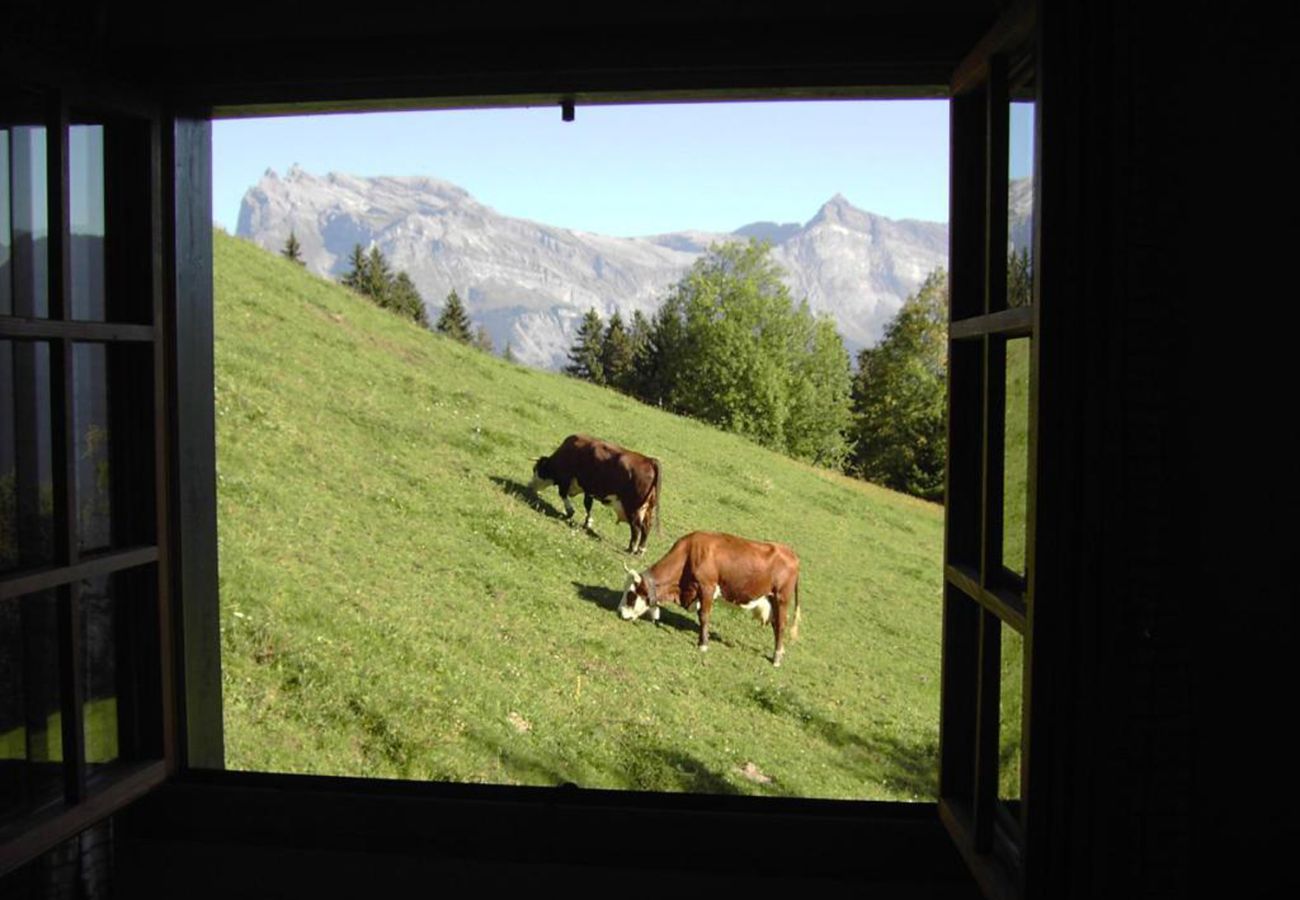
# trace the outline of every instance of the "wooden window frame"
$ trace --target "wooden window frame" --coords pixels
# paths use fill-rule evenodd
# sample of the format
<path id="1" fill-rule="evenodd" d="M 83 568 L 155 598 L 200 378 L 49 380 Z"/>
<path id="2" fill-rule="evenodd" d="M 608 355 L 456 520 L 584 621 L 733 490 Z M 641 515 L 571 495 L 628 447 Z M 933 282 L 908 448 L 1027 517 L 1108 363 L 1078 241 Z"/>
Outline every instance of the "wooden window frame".
<path id="1" fill-rule="evenodd" d="M 292 102 L 263 102 L 255 89 L 248 97 L 203 102 L 185 111 L 134 102 L 110 113 L 141 118 L 149 126 L 148 247 L 145 253 L 152 307 L 151 324 L 70 322 L 65 299 L 50 320 L 0 318 L 0 339 L 46 341 L 68 348 L 73 341 L 148 342 L 153 348 L 156 543 L 82 557 L 76 553 L 70 500 L 60 497 L 64 533 L 56 565 L 0 577 L 0 599 L 51 587 L 67 592 L 65 639 L 75 641 L 75 582 L 82 578 L 145 565 L 156 565 L 163 724 L 161 754 L 101 792 L 86 794 L 84 770 L 70 772 L 64 807 L 0 833 L 0 875 L 169 781 L 171 795 L 221 804 L 223 798 L 297 791 L 303 808 L 311 809 L 318 791 L 377 805 L 378 819 L 416 793 L 423 809 L 454 807 L 468 798 L 488 808 L 502 793 L 488 786 L 357 783 L 351 780 L 222 772 L 221 683 L 216 556 L 215 428 L 213 393 L 210 116 L 313 111 Z M 939 816 L 987 894 L 1012 897 L 1025 888 L 1022 847 L 1029 845 L 1030 662 L 1033 658 L 1034 500 L 1038 340 L 1031 355 L 1030 494 L 1026 583 L 1007 582 L 1000 564 L 1001 458 L 989 450 L 1000 442 L 1002 380 L 999 348 L 1006 339 L 1039 334 L 1039 216 L 1036 208 L 1034 302 L 1028 309 L 996 308 L 998 265 L 987 265 L 990 249 L 1005 245 L 1006 173 L 986 164 L 998 156 L 996 118 L 1001 53 L 1024 42 L 1035 30 L 1033 2 L 1013 8 L 954 72 L 947 92 L 953 112 L 951 285 L 954 297 L 982 296 L 978 312 L 950 316 L 950 361 L 962 356 L 963 369 L 950 378 L 948 502 L 945 549 Z M 1025 635 L 1022 791 L 1026 844 L 1002 841 L 983 748 L 997 725 L 998 633 L 1003 623 Z M 51 261 L 58 260 L 58 296 L 67 295 L 67 130 L 71 108 L 104 109 L 132 92 L 98 89 L 78 107 L 65 92 L 52 92 L 45 118 L 51 134 L 51 198 Z M 594 795 L 585 800 L 513 790 L 507 795 L 539 815 L 570 806 L 597 820 L 603 807 L 625 806 L 630 817 L 657 808 L 690 808 L 693 799 Z M 786 96 L 940 96 L 929 68 L 890 70 L 892 89 L 790 87 Z M 359 109 L 542 103 L 553 87 L 524 79 L 535 93 L 509 96 L 503 91 L 436 101 L 354 102 Z M 751 99 L 783 95 L 781 89 L 698 88 L 728 74 L 682 75 L 698 89 L 669 88 L 662 100 Z M 823 803 L 735 803 L 736 808 L 816 818 L 836 812 Z M 885 823 L 884 834 L 916 812 L 898 816 L 879 804 L 842 804 L 846 817 Z M 614 84 L 604 94 L 576 95 L 581 102 L 648 101 L 660 95 Z M 974 465 L 954 466 L 954 447 L 978 447 Z M 65 397 L 70 388 L 65 350 L 54 395 Z M 364 86 L 369 96 L 407 96 L 380 83 Z M 68 434 L 63 430 L 59 463 L 66 470 Z M 704 803 L 711 814 L 725 815 L 728 803 Z M 974 670 L 979 682 L 974 691 L 960 679 Z M 343 108 L 338 102 L 316 102 L 316 110 Z M 337 822 L 323 823 L 318 834 L 331 834 Z M 304 87 L 300 103 L 315 103 Z M 987 139 L 970 141 L 981 128 Z"/>
<path id="2" fill-rule="evenodd" d="M 162 321 L 170 298 L 164 288 L 163 166 L 162 116 L 156 109 L 63 88 L 44 88 L 36 92 L 41 109 L 5 110 L 6 120 L 44 127 L 46 138 L 48 317 L 0 315 L 0 340 L 46 343 L 50 356 L 51 441 L 54 508 L 53 555 L 50 563 L 0 574 L 0 604 L 39 592 L 55 592 L 63 781 L 62 799 L 15 818 L 0 829 L 0 877 L 136 800 L 164 782 L 177 768 L 171 615 L 172 519 L 169 510 L 173 468 L 166 426 L 172 419 L 166 401 L 170 378 Z M 147 578 L 149 606 L 128 612 L 131 632 L 148 636 L 146 646 L 118 647 L 119 724 L 129 706 L 134 737 L 121 758 L 99 773 L 88 773 L 85 758 L 81 581 L 92 578 L 130 575 Z M 75 462 L 73 346 L 85 343 L 133 350 L 112 355 L 106 389 L 118 399 L 110 430 L 111 452 L 146 461 L 144 472 L 132 478 L 115 469 L 114 530 L 147 535 L 144 543 L 116 540 L 108 551 L 84 553 L 79 549 Z M 72 305 L 70 194 L 70 129 L 82 120 L 105 128 L 104 181 L 108 235 L 104 254 L 106 297 L 105 321 L 75 320 Z M 142 491 L 150 498 L 140 507 L 122 501 L 126 491 Z M 118 596 L 121 610 L 133 600 Z"/>
<path id="3" fill-rule="evenodd" d="M 1034 156 L 1033 288 L 1030 306 L 1007 307 L 1009 116 L 1012 78 L 1032 77 L 1038 101 L 1036 16 L 1032 4 L 1012 9 L 958 67 L 951 90 L 951 170 L 949 360 L 949 448 L 946 488 L 943 653 L 940 735 L 940 817 L 986 895 L 1010 898 L 1032 894 L 1024 856 L 1031 827 L 1028 782 L 1032 697 L 1037 418 L 1039 341 L 1035 339 L 1040 308 L 1039 119 L 1035 119 Z M 1006 352 L 1009 339 L 1030 338 L 1027 496 L 1025 576 L 1009 571 L 1003 563 Z M 997 795 L 1002 630 L 1005 626 L 1023 636 L 1020 794 L 1019 816 L 1013 816 Z"/>

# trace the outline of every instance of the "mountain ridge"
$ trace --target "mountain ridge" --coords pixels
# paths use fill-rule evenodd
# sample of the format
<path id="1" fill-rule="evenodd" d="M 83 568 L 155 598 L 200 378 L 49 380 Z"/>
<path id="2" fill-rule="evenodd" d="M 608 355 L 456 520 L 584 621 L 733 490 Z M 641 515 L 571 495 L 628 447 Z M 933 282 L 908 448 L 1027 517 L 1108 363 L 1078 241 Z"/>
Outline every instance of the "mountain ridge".
<path id="1" fill-rule="evenodd" d="M 837 192 L 804 223 L 753 222 L 727 233 L 690 230 L 640 237 L 616 237 L 560 227 L 499 213 L 453 183 L 429 176 L 358 176 L 334 172 L 319 176 L 294 165 L 282 176 L 271 169 L 243 196 L 236 233 L 267 249 L 280 250 L 292 228 L 310 271 L 337 278 L 346 272 L 352 246 L 378 246 L 395 269 L 408 271 L 435 319 L 449 290 L 457 289 L 471 317 L 485 326 L 499 350 L 509 343 L 520 362 L 552 369 L 562 365 L 581 316 L 593 306 L 605 319 L 617 311 L 627 320 L 638 310 L 649 317 L 672 286 L 713 243 L 746 238 L 770 240 L 773 259 L 787 272 L 786 281 L 796 299 L 807 298 L 814 312 L 832 315 L 851 352 L 875 342 L 902 302 L 934 268 L 947 265 L 947 226 L 942 223 L 889 219 L 855 207 Z"/>

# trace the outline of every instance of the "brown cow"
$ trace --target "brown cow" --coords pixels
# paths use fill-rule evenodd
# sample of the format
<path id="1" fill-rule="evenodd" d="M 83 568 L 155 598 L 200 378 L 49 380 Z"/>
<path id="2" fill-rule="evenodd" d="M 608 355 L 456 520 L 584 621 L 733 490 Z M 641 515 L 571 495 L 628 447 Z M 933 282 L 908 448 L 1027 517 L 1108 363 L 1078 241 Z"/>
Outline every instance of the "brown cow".
<path id="1" fill-rule="evenodd" d="M 798 586 L 800 560 L 791 548 L 780 543 L 753 541 L 723 533 L 694 532 L 679 539 L 662 559 L 640 574 L 625 565 L 629 577 L 617 611 L 624 620 L 634 620 L 649 610 L 653 621 L 659 621 L 659 605 L 675 601 L 689 610 L 698 609 L 700 651 L 708 650 L 708 623 L 713 601 L 720 598 L 749 610 L 765 625 L 770 619 L 775 634 L 774 666 L 781 665 L 788 608 L 793 598 L 794 618 L 790 630 L 791 639 L 797 638 L 800 608 Z"/>
<path id="2" fill-rule="evenodd" d="M 575 511 L 569 497 L 583 491 L 586 514 L 584 528 L 591 530 L 591 512 L 594 499 L 613 506 L 619 521 L 628 521 L 631 531 L 628 553 L 643 553 L 652 521 L 657 525 L 661 484 L 660 465 L 658 460 L 587 435 L 569 435 L 551 456 L 537 459 L 529 489 L 535 491 L 553 484 L 558 487 L 568 517 L 572 518 Z"/>

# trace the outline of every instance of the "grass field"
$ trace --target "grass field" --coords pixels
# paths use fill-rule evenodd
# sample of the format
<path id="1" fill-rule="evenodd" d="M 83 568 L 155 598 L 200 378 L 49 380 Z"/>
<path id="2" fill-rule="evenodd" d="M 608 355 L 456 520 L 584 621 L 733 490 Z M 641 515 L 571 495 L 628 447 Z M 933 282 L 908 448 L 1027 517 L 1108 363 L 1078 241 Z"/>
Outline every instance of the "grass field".
<path id="1" fill-rule="evenodd" d="M 215 256 L 220 587 L 227 764 L 230 768 L 460 781 L 847 798 L 933 799 L 936 788 L 942 508 L 792 461 L 738 438 L 563 376 L 518 367 L 428 333 L 252 244 L 217 234 Z M 697 652 L 695 618 L 665 609 L 662 625 L 622 622 L 613 611 L 623 580 L 627 529 L 598 507 L 595 539 L 563 521 L 554 489 L 537 501 L 524 490 L 532 460 L 578 430 L 658 456 L 664 468 L 663 526 L 638 568 L 656 560 L 683 532 L 706 528 L 790 543 L 803 559 L 801 635 L 778 670 L 771 666 L 772 632 L 736 609 L 717 608 L 709 654 Z"/>

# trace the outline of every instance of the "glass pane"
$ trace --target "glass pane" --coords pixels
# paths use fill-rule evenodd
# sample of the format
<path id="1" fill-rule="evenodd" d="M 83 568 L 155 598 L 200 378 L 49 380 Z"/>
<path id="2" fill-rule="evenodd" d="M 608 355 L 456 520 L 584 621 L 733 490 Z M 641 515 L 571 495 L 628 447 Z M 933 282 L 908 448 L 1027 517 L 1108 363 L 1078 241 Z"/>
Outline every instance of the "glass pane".
<path id="1" fill-rule="evenodd" d="M 12 239 L 11 220 L 11 204 L 9 186 L 10 158 L 8 129 L 0 129 L 0 315 L 12 315 L 13 309 L 10 261 Z"/>
<path id="2" fill-rule="evenodd" d="M 1023 577 L 1027 576 L 1026 549 L 1028 499 L 1028 481 L 1029 379 L 1031 338 L 1020 338 L 1007 341 L 1005 372 L 1004 456 L 1003 477 L 1003 566 Z"/>
<path id="3" fill-rule="evenodd" d="M 57 649 L 57 610 L 53 590 L 20 598 L 0 601 L 0 822 L 23 815 L 63 796 L 60 700 Z"/>
<path id="4" fill-rule="evenodd" d="M 1032 302 L 1032 245 L 1033 223 L 1035 213 L 1033 187 L 1034 160 L 1033 143 L 1035 104 L 1031 101 L 1014 101 L 1010 104 L 1008 228 L 1007 307 L 1027 306 Z"/>
<path id="5" fill-rule="evenodd" d="M 117 627 L 117 606 L 113 579 L 107 576 L 82 582 L 81 601 L 83 636 L 83 717 L 86 761 L 91 764 L 110 762 L 119 756 L 118 736 Z"/>
<path id="6" fill-rule="evenodd" d="M 1018 805 L 1021 795 L 1022 709 L 1024 645 L 1023 635 L 1005 624 L 1001 626 L 1001 669 L 999 710 L 998 799 L 1009 804 L 1018 817 Z"/>
<path id="7" fill-rule="evenodd" d="M 48 316 L 47 273 L 47 244 L 48 232 L 45 128 L 25 126 L 8 129 L 8 193 L 7 202 L 8 226 L 9 311 L 15 316 L 44 318 Z"/>
<path id="8" fill-rule="evenodd" d="M 73 345 L 74 412 L 73 417 L 77 505 L 78 509 L 78 545 L 82 552 L 106 548 L 111 543 L 111 520 L 107 367 L 108 355 L 106 345 L 79 343 Z"/>
<path id="9" fill-rule="evenodd" d="M 102 321 L 105 317 L 105 276 L 104 253 L 105 228 L 103 150 L 103 127 L 98 125 L 79 125 L 70 127 L 69 140 L 70 190 L 69 195 L 71 243 L 69 252 L 71 267 L 72 313 L 73 319 Z"/>
<path id="10" fill-rule="evenodd" d="M 53 506 L 50 389 L 50 348 L 46 342 L 0 341 L 0 572 L 51 562 L 53 554 Z"/>

